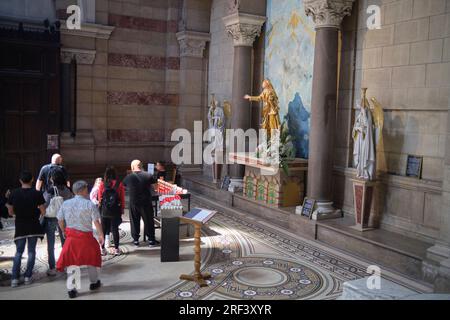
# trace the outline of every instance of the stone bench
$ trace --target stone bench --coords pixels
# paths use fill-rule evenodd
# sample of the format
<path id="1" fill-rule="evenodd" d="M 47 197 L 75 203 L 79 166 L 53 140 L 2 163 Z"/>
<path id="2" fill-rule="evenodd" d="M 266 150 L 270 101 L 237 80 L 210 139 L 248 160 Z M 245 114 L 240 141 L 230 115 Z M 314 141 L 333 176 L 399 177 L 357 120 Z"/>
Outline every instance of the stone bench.
<path id="1" fill-rule="evenodd" d="M 412 290 L 388 280 L 381 278 L 380 289 L 369 289 L 367 285 L 367 281 L 369 277 L 359 279 L 345 282 L 343 288 L 343 294 L 336 300 L 450 300 L 450 294 L 428 294 L 430 293 L 421 294 L 416 291 Z"/>

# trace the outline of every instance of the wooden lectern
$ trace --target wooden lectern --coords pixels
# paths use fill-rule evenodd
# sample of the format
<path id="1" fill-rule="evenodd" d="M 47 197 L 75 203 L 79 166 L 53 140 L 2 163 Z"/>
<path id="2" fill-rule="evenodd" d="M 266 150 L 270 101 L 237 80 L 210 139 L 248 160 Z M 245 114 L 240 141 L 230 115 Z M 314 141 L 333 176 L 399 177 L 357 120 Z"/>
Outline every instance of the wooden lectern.
<path id="1" fill-rule="evenodd" d="M 202 226 L 214 216 L 216 212 L 208 210 L 195 208 L 185 216 L 179 218 L 181 222 L 188 223 L 193 225 L 195 229 L 194 236 L 194 250 L 195 254 L 194 261 L 194 274 L 190 275 L 182 274 L 180 277 L 181 280 L 194 281 L 201 287 L 206 287 L 207 285 L 206 280 L 210 279 L 211 275 L 207 273 L 202 274 L 200 268 L 201 270 L 201 230 Z"/>

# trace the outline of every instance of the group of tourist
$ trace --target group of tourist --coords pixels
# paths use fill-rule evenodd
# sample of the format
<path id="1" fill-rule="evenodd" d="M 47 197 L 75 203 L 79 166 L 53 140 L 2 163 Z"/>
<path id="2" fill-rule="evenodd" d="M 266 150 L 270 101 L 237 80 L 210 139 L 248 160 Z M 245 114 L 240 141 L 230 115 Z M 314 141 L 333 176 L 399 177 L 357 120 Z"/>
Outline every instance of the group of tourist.
<path id="1" fill-rule="evenodd" d="M 123 181 L 119 181 L 116 170 L 112 167 L 107 167 L 103 178 L 97 178 L 91 192 L 86 181 L 78 181 L 71 185 L 68 174 L 62 163 L 62 155 L 54 154 L 51 163 L 42 167 L 33 189 L 34 177 L 28 170 L 21 173 L 19 179 L 22 187 L 11 191 L 5 191 L 0 208 L 2 217 L 15 216 L 15 236 L 16 252 L 13 263 L 11 286 L 16 288 L 19 284 L 22 256 L 27 244 L 28 258 L 24 278 L 24 284 L 32 284 L 32 274 L 35 262 L 37 240 L 47 237 L 48 265 L 47 276 L 56 276 L 58 271 L 62 272 L 67 271 L 69 276 L 73 274 L 73 267 L 87 266 L 90 283 L 90 290 L 95 290 L 101 287 L 97 268 L 101 268 L 101 255 L 107 255 L 110 242 L 109 235 L 112 234 L 114 247 L 110 253 L 114 255 L 120 255 L 119 242 L 119 229 L 125 209 L 125 189 L 129 195 L 129 212 L 132 238 L 135 246 L 140 246 L 140 220 L 144 220 L 144 233 L 148 238 L 149 246 L 153 247 L 160 244 L 155 238 L 154 217 L 152 202 L 152 186 L 157 180 L 166 178 L 164 162 L 158 162 L 156 168 L 157 174 L 153 175 L 143 171 L 142 161 L 134 160 L 131 164 L 131 173 L 127 175 Z M 56 231 L 61 239 L 62 250 L 57 263 L 55 257 L 55 247 Z M 73 298 L 77 296 L 77 284 L 67 281 L 68 297 Z M 94 224 L 96 233 L 94 237 Z"/>

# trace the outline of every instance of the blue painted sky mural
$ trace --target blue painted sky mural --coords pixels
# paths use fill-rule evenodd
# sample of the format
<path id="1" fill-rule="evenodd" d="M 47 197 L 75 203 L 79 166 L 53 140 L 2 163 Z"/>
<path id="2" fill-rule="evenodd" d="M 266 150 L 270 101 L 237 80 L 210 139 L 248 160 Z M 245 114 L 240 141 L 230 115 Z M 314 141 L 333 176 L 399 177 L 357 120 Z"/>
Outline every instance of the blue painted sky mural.
<path id="1" fill-rule="evenodd" d="M 264 69 L 265 77 L 270 79 L 279 97 L 280 107 L 280 119 L 287 119 L 291 134 L 295 139 L 295 144 L 297 151 L 297 157 L 308 158 L 310 112 L 311 110 L 311 100 L 314 51 L 314 39 L 315 35 L 313 22 L 304 13 L 303 0 L 267 0 L 267 14 L 268 20 L 266 28 L 265 51 L 265 65 Z"/>

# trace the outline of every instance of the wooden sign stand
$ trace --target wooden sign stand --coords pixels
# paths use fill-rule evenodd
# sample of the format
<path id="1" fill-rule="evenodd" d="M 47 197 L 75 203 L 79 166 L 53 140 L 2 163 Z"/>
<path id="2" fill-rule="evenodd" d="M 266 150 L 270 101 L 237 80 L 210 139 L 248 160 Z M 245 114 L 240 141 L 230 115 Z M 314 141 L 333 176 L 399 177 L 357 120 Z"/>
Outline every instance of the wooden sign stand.
<path id="1" fill-rule="evenodd" d="M 194 266 L 195 270 L 193 275 L 189 275 L 183 274 L 180 277 L 181 280 L 194 281 L 201 287 L 206 287 L 207 285 L 206 280 L 211 278 L 211 275 L 207 273 L 202 274 L 200 269 L 201 267 L 201 228 L 203 224 L 202 222 L 183 217 L 180 217 L 180 221 L 183 222 L 188 223 L 193 225 L 195 229 L 194 236 L 194 250 L 195 254 L 194 261 Z"/>

